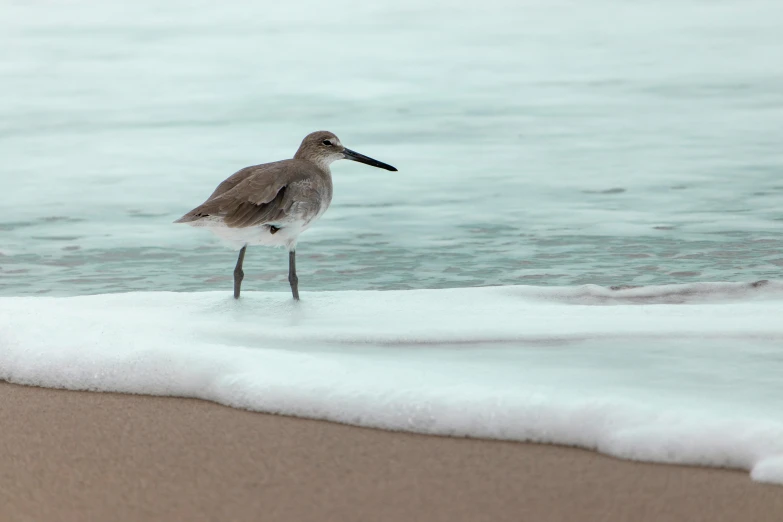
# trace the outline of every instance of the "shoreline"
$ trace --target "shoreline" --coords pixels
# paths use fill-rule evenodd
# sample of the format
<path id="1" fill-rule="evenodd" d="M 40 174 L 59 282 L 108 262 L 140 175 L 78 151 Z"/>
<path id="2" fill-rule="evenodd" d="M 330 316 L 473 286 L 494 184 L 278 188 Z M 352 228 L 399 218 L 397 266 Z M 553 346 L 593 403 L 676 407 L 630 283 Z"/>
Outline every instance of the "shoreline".
<path id="1" fill-rule="evenodd" d="M 261 520 L 439 520 L 646 521 L 687 520 L 778 522 L 783 514 L 783 487 L 752 482 L 744 471 L 631 462 L 571 447 L 433 436 L 369 429 L 327 422 L 237 410 L 202 400 L 46 389 L 0 382 L 0 424 L 3 428 L 0 482 L 0 517 L 4 520 Z"/>

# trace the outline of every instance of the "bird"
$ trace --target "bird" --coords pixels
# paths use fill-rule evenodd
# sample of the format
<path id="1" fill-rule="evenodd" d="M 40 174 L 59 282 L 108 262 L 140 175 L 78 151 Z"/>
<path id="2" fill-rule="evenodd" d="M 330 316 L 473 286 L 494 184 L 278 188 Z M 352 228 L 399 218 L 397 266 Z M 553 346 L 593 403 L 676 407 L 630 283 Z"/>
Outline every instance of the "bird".
<path id="1" fill-rule="evenodd" d="M 240 249 L 234 272 L 233 298 L 239 299 L 244 276 L 243 263 L 248 245 L 260 245 L 287 248 L 289 255 L 289 282 L 294 300 L 299 302 L 298 278 L 296 272 L 296 246 L 299 235 L 310 227 L 328 208 L 332 200 L 333 188 L 330 166 L 336 160 L 347 159 L 390 171 L 398 171 L 395 167 L 346 148 L 334 133 L 327 131 L 315 131 L 304 138 L 292 159 L 245 167 L 221 182 L 206 201 L 174 222 L 205 228 Z"/>

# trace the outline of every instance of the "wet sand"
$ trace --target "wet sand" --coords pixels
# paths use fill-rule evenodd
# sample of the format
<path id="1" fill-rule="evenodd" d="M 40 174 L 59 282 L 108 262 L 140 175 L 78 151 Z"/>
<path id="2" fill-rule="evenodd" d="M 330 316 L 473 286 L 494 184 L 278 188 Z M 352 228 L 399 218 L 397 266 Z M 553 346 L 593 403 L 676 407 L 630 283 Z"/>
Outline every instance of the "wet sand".
<path id="1" fill-rule="evenodd" d="M 290 521 L 578 521 L 582 522 L 755 521 L 783 521 L 783 487 L 752 483 L 747 472 L 627 462 L 579 449 L 541 445 L 436 437 L 359 428 L 330 423 L 240 411 L 200 400 L 52 390 L 0 383 L 0 520 L 4 521 Z"/>

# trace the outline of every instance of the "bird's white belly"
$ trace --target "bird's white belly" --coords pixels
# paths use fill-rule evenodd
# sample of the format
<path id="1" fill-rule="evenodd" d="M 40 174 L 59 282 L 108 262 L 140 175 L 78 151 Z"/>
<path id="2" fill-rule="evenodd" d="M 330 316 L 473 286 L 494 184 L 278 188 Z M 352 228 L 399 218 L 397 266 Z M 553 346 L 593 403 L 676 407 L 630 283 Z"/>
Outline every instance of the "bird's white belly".
<path id="1" fill-rule="evenodd" d="M 240 228 L 231 228 L 226 226 L 220 218 L 212 218 L 208 217 L 188 224 L 196 227 L 208 229 L 222 240 L 237 249 L 241 248 L 246 245 L 258 245 L 276 247 L 285 247 L 289 249 L 295 247 L 298 236 L 311 225 L 314 220 L 307 222 L 300 220 L 290 220 L 276 224 L 278 230 L 273 234 L 270 225 L 264 225 Z"/>

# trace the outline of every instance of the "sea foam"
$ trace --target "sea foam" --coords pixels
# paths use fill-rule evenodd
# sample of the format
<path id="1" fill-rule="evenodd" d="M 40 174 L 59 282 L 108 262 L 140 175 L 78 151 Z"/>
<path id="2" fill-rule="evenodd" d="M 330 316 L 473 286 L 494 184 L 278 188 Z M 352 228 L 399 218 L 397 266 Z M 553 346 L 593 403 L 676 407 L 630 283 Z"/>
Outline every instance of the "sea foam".
<path id="1" fill-rule="evenodd" d="M 304 293 L 298 304 L 286 293 L 246 293 L 236 302 L 228 292 L 186 293 L 132 293 L 69 297 L 0 297 L 0 380 L 47 387 L 201 398 L 234 407 L 401 431 L 573 445 L 628 459 L 747 469 L 756 481 L 783 482 L 783 282 L 751 284 L 719 283 L 616 289 L 592 286 L 557 288 L 517 286 L 432 290 Z"/>

